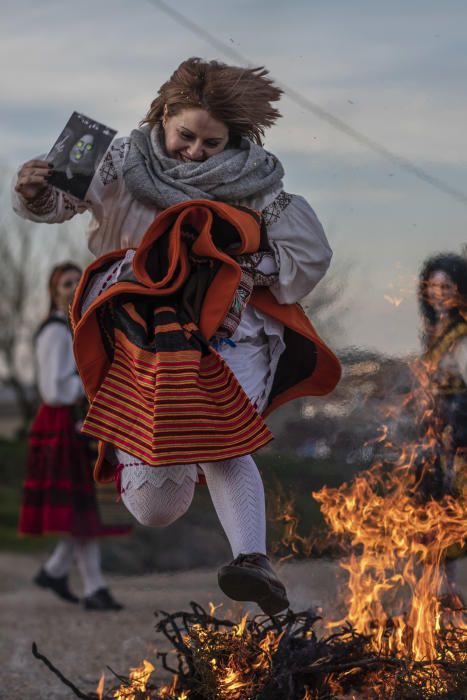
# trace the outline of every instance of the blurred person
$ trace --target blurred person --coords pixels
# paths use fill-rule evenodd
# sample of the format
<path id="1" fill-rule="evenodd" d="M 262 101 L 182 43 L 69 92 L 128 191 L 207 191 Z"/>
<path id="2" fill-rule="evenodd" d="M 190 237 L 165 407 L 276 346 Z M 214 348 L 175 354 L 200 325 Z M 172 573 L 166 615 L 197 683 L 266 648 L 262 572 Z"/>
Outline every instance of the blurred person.
<path id="1" fill-rule="evenodd" d="M 18 171 L 13 194 L 13 206 L 18 215 L 36 221 L 55 224 L 89 209 L 93 216 L 87 232 L 89 249 L 100 259 L 89 268 L 74 307 L 76 327 L 75 350 L 94 352 L 90 336 L 81 341 L 85 326 L 98 333 L 104 346 L 101 370 L 89 382 L 89 391 L 97 400 L 106 395 L 100 417 L 93 413 L 94 425 L 100 420 L 107 447 L 95 469 L 97 480 L 119 479 L 124 504 L 141 524 L 164 527 L 188 511 L 200 475 L 206 482 L 217 513 L 232 548 L 233 561 L 219 570 L 219 586 L 232 599 L 257 602 L 266 614 L 274 614 L 289 606 L 285 588 L 271 565 L 266 551 L 264 490 L 261 478 L 250 452 L 270 439 L 262 415 L 285 401 L 301 395 L 328 393 L 339 380 L 340 364 L 313 329 L 297 302 L 310 293 L 328 269 L 332 253 L 319 219 L 303 197 L 283 191 L 283 168 L 277 157 L 262 148 L 262 136 L 280 115 L 274 104 L 282 96 L 264 68 L 244 68 L 193 58 L 184 61 L 161 87 L 142 122 L 129 138 L 117 138 L 111 145 L 83 201 L 75 200 L 47 183 L 53 168 L 43 159 L 28 160 Z M 216 384 L 203 385 L 203 400 L 209 395 L 214 416 L 230 422 L 230 445 L 208 432 L 198 436 L 199 450 L 193 449 L 197 431 L 206 426 L 193 408 L 192 427 L 180 434 L 172 427 L 172 449 L 166 460 L 150 451 L 149 441 L 161 436 L 155 414 L 180 422 L 176 389 L 165 398 L 153 393 L 154 406 L 142 417 L 144 382 L 134 381 L 141 355 L 151 370 L 151 382 L 162 381 L 157 369 L 161 348 L 173 348 L 169 362 L 186 351 L 195 354 L 199 367 L 209 360 L 226 381 L 226 400 L 215 398 Z M 184 231 L 179 262 L 192 266 L 183 295 L 158 301 L 146 273 L 158 274 L 167 261 L 163 238 L 151 241 L 152 232 L 176 211 L 182 216 L 193 200 L 207 219 L 226 221 L 244 235 L 246 254 L 238 255 L 222 234 L 212 229 L 213 257 L 186 256 L 196 234 L 190 226 Z M 120 387 L 125 392 L 124 419 L 128 434 L 119 430 L 115 407 L 120 397 L 109 387 L 109 374 L 117 372 L 116 350 L 128 377 Z M 235 288 L 218 286 L 215 295 L 208 293 L 231 262 L 238 279 Z M 136 260 L 144 258 L 147 243 L 154 261 L 136 271 Z M 137 426 L 147 426 L 151 438 L 137 445 Z M 93 359 L 83 362 L 79 372 L 88 376 Z M 206 321 L 225 308 L 212 329 Z M 233 428 L 243 425 L 243 443 Z M 261 437 L 254 447 L 253 430 Z M 188 323 L 180 319 L 187 311 Z"/>
<path id="2" fill-rule="evenodd" d="M 83 412 L 84 390 L 75 365 L 67 313 L 82 272 L 74 263 L 65 262 L 53 267 L 49 280 L 50 307 L 48 315 L 36 333 L 35 350 L 38 388 L 42 403 L 32 424 L 29 439 L 26 477 L 24 482 L 18 531 L 23 535 L 45 535 L 51 533 L 65 534 L 33 580 L 37 585 L 50 590 L 62 599 L 75 604 L 80 600 L 71 591 L 68 584 L 68 576 L 73 563 L 77 563 L 84 587 L 83 605 L 87 610 L 119 610 L 123 606 L 115 600 L 106 586 L 102 575 L 98 536 L 126 533 L 128 528 L 104 527 L 100 521 L 92 472 L 92 458 L 88 438 L 80 434 Z"/>
<path id="3" fill-rule="evenodd" d="M 448 494 L 458 499 L 465 505 L 467 494 L 467 259 L 455 254 L 447 253 L 431 257 L 424 263 L 419 280 L 419 302 L 423 323 L 424 361 L 430 375 L 430 389 L 434 397 L 435 415 L 439 440 L 439 452 L 435 471 L 421 477 L 420 486 L 424 497 L 441 498 Z M 445 579 L 441 599 L 448 607 L 466 607 L 457 583 L 457 560 L 466 550 L 460 544 L 447 549 L 445 560 Z"/>

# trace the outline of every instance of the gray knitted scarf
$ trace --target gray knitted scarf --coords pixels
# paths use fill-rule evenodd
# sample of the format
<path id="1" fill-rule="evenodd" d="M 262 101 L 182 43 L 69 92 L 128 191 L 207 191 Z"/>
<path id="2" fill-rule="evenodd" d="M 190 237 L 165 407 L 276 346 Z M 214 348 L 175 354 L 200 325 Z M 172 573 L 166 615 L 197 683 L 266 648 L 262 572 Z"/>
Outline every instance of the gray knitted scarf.
<path id="1" fill-rule="evenodd" d="M 152 129 L 147 125 L 131 132 L 129 151 L 123 167 L 125 183 L 130 192 L 138 201 L 164 209 L 176 203 L 193 199 L 209 199 L 232 203 L 239 203 L 246 198 L 265 195 L 281 188 L 281 181 L 284 174 L 283 168 L 278 159 L 258 145 L 244 138 L 238 148 L 228 148 L 202 162 L 183 162 L 167 156 L 162 140 L 162 135 L 157 127 Z"/>

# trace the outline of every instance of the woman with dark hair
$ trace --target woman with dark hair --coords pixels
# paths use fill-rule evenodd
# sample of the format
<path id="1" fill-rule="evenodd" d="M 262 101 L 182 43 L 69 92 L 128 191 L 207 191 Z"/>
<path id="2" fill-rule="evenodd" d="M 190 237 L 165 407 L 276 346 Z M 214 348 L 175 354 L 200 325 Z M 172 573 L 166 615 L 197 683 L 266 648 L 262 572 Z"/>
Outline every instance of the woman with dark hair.
<path id="1" fill-rule="evenodd" d="M 100 552 L 97 537 L 108 534 L 123 534 L 128 528 L 105 528 L 99 518 L 91 466 L 91 456 L 87 438 L 79 434 L 80 406 L 84 399 L 84 391 L 74 363 L 71 334 L 68 325 L 67 312 L 82 273 L 74 263 L 67 262 L 54 266 L 49 279 L 50 306 L 48 315 L 37 331 L 35 347 L 38 388 L 42 403 L 31 426 L 26 476 L 24 484 L 19 522 L 19 532 L 24 535 L 64 534 L 49 558 L 33 580 L 37 585 L 50 590 L 62 599 L 77 604 L 78 598 L 69 590 L 68 577 L 72 564 L 76 560 L 84 585 L 84 608 L 91 610 L 119 610 L 122 606 L 116 602 L 106 587 L 101 573 Z"/>
<path id="2" fill-rule="evenodd" d="M 419 294 L 420 306 L 425 322 L 425 343 L 429 345 L 431 336 L 439 335 L 446 323 L 452 324 L 461 321 L 465 321 L 465 316 L 467 312 L 467 259 L 459 255 L 453 254 L 441 254 L 430 258 L 425 262 L 420 275 Z"/>
<path id="3" fill-rule="evenodd" d="M 424 323 L 423 340 L 425 347 L 424 362 L 429 375 L 431 388 L 435 401 L 435 416 L 437 433 L 440 437 L 439 454 L 436 464 L 436 474 L 422 475 L 420 484 L 426 497 L 439 498 L 446 494 L 454 495 L 464 503 L 467 496 L 467 259 L 455 254 L 440 254 L 427 260 L 422 268 L 419 285 L 419 303 Z M 452 547 L 446 553 L 446 594 L 443 601 L 450 606 L 464 605 L 456 584 L 456 560 L 461 552 L 461 547 Z"/>
<path id="4" fill-rule="evenodd" d="M 114 448 L 113 467 L 102 470 L 102 459 L 94 471 L 98 479 L 110 478 L 114 472 L 121 482 L 123 502 L 142 524 L 166 527 L 189 508 L 200 471 L 207 484 L 216 510 L 231 545 L 234 561 L 219 571 L 219 585 L 232 599 L 256 601 L 266 613 L 276 613 L 289 605 L 285 591 L 266 555 L 264 490 L 259 473 L 250 453 L 271 439 L 261 415 L 296 395 L 329 392 L 338 382 L 340 367 L 335 357 L 315 333 L 296 302 L 307 296 L 327 271 L 332 254 L 318 218 L 303 197 L 283 191 L 283 167 L 277 158 L 262 147 L 264 132 L 281 116 L 274 105 L 283 92 L 272 83 L 265 68 L 245 68 L 194 58 L 184 61 L 161 87 L 139 129 L 113 142 L 96 174 L 84 202 L 78 202 L 48 185 L 49 164 L 42 160 L 29 161 L 19 169 L 12 202 L 16 213 L 35 221 L 58 222 L 88 208 L 93 216 L 88 232 L 89 249 L 101 257 L 89 273 L 76 306 L 75 322 L 102 334 L 103 370 L 87 382 L 96 424 L 100 421 L 102 439 Z M 199 434 L 197 451 L 190 426 L 179 432 L 182 405 L 172 406 L 185 387 L 175 382 L 163 401 L 161 392 L 153 394 L 157 406 L 140 415 L 148 382 L 136 382 L 141 363 L 129 373 L 117 393 L 110 388 L 105 403 L 98 385 L 112 374 L 105 363 L 116 358 L 114 343 L 122 338 L 113 325 L 121 312 L 129 346 L 119 354 L 124 364 L 144 350 L 151 370 L 151 386 L 165 379 L 154 357 L 154 313 L 145 306 L 119 307 L 120 300 L 148 289 L 148 295 L 161 291 L 146 274 L 164 266 L 173 251 L 180 250 L 180 258 L 172 261 L 167 272 L 193 273 L 189 284 L 167 298 L 155 331 L 167 331 L 163 346 L 184 358 L 197 347 L 197 363 L 209 362 L 225 380 L 229 396 L 213 395 L 219 388 L 212 379 L 193 380 L 199 402 L 212 398 L 206 409 L 222 419 L 229 418 L 233 442 L 226 446 L 217 432 Z M 200 233 L 201 221 L 214 227 L 208 246 L 214 258 L 187 253 Z M 189 218 L 181 240 L 162 249 L 168 236 L 178 231 L 160 231 L 163 222 L 186 214 Z M 169 415 L 177 422 L 167 428 L 167 458 L 149 447 L 160 439 L 160 426 Z M 122 390 L 137 419 L 128 415 L 118 423 L 114 415 Z M 172 316 L 174 306 L 184 305 L 190 321 L 181 327 Z M 79 333 L 74 346 L 87 353 L 98 347 Z M 95 357 L 86 359 L 80 367 L 81 376 L 92 366 L 101 366 Z M 145 242 L 153 246 L 149 264 L 136 262 L 145 256 Z M 96 311 L 106 299 L 117 314 Z M 115 261 L 109 252 L 124 248 L 124 257 Z M 112 285 L 123 294 L 110 300 Z M 202 427 L 193 408 L 191 424 Z M 233 286 L 219 284 L 220 279 L 237 280 Z M 106 449 L 106 460 L 112 460 L 112 450 Z M 194 199 L 199 210 L 188 209 Z M 154 244 L 154 230 L 161 238 Z M 126 391 L 137 386 L 139 394 Z M 141 340 L 141 327 L 148 336 Z M 209 297 L 209 309 L 202 307 Z"/>

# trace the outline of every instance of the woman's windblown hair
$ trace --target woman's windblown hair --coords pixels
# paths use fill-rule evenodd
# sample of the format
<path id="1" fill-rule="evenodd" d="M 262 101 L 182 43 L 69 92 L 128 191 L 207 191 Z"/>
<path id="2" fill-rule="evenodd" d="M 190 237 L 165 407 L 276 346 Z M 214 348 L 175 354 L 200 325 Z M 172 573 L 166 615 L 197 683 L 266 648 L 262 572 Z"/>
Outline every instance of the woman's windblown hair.
<path id="1" fill-rule="evenodd" d="M 283 90 L 275 86 L 264 67 L 252 68 L 245 68 L 227 65 L 217 61 L 205 61 L 199 58 L 191 58 L 182 62 L 167 82 L 162 85 L 147 114 L 140 124 L 148 124 L 152 127 L 161 122 L 165 105 L 167 105 L 168 116 L 172 116 L 187 108 L 204 108 L 213 118 L 226 124 L 229 129 L 231 144 L 236 145 L 241 137 L 246 137 L 259 144 L 266 130 L 282 115 L 272 104 L 280 99 Z"/>

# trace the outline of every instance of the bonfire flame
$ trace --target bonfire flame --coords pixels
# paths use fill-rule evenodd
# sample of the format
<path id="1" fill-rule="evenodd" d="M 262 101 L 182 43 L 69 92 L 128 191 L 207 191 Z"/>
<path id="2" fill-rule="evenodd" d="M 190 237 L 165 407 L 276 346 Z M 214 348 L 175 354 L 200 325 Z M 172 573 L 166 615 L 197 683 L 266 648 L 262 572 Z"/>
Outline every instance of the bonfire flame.
<path id="1" fill-rule="evenodd" d="M 271 495 L 271 499 L 272 521 L 282 524 L 282 532 L 279 540 L 273 543 L 272 548 L 272 553 L 279 557 L 279 561 L 283 562 L 289 559 L 302 557 L 309 558 L 314 550 L 315 538 L 311 536 L 303 536 L 298 532 L 299 518 L 295 511 L 295 505 L 293 499 L 287 497 L 279 491 Z"/>
<path id="2" fill-rule="evenodd" d="M 233 700 L 242 700 L 258 691 L 268 678 L 272 657 L 278 648 L 282 635 L 269 630 L 259 643 L 254 643 L 251 630 L 247 625 L 248 615 L 244 615 L 240 622 L 227 631 L 223 630 L 207 629 L 199 624 L 193 625 L 184 642 L 192 649 L 197 660 L 197 670 L 201 675 L 205 689 L 211 689 L 213 698 Z"/>
<path id="3" fill-rule="evenodd" d="M 98 697 L 98 700 L 103 700 L 104 693 L 105 679 L 105 673 L 102 673 L 100 679 L 96 688 L 96 693 Z"/>
<path id="4" fill-rule="evenodd" d="M 122 684 L 119 689 L 116 690 L 113 697 L 117 700 L 135 700 L 139 699 L 143 700 L 147 687 L 148 682 L 151 675 L 155 668 L 152 663 L 144 659 L 143 666 L 131 669 L 129 679 L 129 684 Z"/>
<path id="5" fill-rule="evenodd" d="M 439 658 L 441 621 L 442 613 L 437 595 L 443 576 L 443 562 L 447 548 L 464 540 L 466 531 L 463 501 L 447 495 L 439 500 L 417 498 L 423 477 L 433 471 L 440 456 L 440 436 L 430 388 L 428 369 L 421 362 L 413 366 L 417 379 L 416 388 L 405 404 L 418 408 L 422 438 L 400 448 L 390 442 L 388 425 L 384 427 L 381 437 L 384 458 L 374 464 L 369 471 L 337 489 L 325 488 L 313 495 L 321 504 L 321 510 L 334 532 L 350 537 L 352 548 L 350 556 L 341 565 L 349 575 L 346 618 L 359 633 L 370 636 L 375 651 L 411 658 L 415 661 L 432 661 Z M 462 627 L 459 613 L 449 624 Z M 331 626 L 341 626 L 344 620 L 335 620 Z"/>

